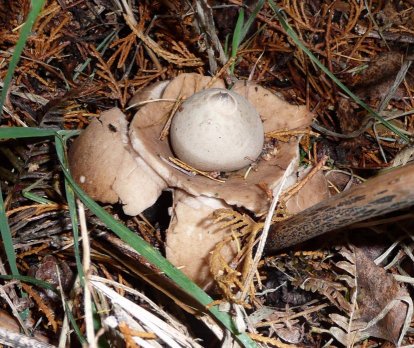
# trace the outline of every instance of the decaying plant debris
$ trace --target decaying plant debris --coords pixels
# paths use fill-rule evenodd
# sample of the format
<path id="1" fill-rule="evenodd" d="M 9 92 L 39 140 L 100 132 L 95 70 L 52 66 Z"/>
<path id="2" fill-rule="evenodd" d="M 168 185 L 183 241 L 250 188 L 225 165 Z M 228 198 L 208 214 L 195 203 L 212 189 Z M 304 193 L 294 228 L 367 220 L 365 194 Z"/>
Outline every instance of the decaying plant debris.
<path id="1" fill-rule="evenodd" d="M 138 132 L 151 117 L 133 118 L 135 112 L 127 105 L 138 104 L 142 116 L 158 105 L 178 106 L 188 91 L 161 96 L 169 101 L 147 102 L 156 97 L 143 94 L 155 82 L 163 93 L 168 82 L 189 74 L 208 76 L 210 84 L 239 91 L 254 86 L 248 93 L 253 99 L 270 90 L 294 106 L 302 105 L 315 116 L 305 124 L 293 114 L 286 123 L 267 130 L 267 136 L 275 148 L 282 148 L 293 142 L 303 169 L 292 182 L 288 177 L 271 220 L 269 239 L 274 232 L 282 241 L 301 225 L 302 231 L 330 232 L 299 246 L 297 242 L 309 239 L 301 234 L 281 251 L 276 238 L 266 244 L 273 249 L 272 255 L 260 254 L 260 235 L 268 229 L 265 220 L 275 192 L 264 179 L 252 188 L 261 200 L 246 200 L 243 205 L 230 200 L 209 207 L 199 197 L 220 184 L 210 178 L 195 176 L 197 183 L 187 189 L 182 176 L 162 177 L 153 185 L 151 199 L 140 207 L 132 207 L 142 199 L 130 182 L 130 190 L 101 192 L 92 198 L 107 202 L 104 209 L 160 251 L 169 254 L 167 227 L 175 224 L 185 230 L 199 209 L 212 216 L 212 226 L 222 234 L 205 247 L 211 249 L 209 291 L 219 307 L 233 316 L 241 332 L 247 331 L 256 344 L 281 347 L 298 346 L 368 346 L 388 341 L 396 345 L 414 344 L 410 327 L 412 311 L 412 185 L 412 146 L 375 120 L 316 66 L 287 33 L 271 6 L 266 0 L 231 60 L 231 45 L 240 8 L 244 8 L 246 20 L 255 9 L 257 1 L 146 1 L 48 0 L 35 24 L 13 78 L 2 115 L 1 126 L 35 127 L 71 130 L 106 126 L 105 140 L 116 134 L 113 129 Z M 56 346 L 69 328 L 61 299 L 64 295 L 83 335 L 90 326 L 83 285 L 76 278 L 73 229 L 61 167 L 57 160 L 52 139 L 0 139 L 0 181 L 20 272 L 62 288 L 60 295 L 23 281 L 22 289 L 29 296 L 23 299 L 15 281 L 1 281 L 0 343 L 14 346 L 17 340 Z M 411 62 L 414 37 L 411 27 L 414 15 L 411 1 L 394 2 L 292 1 L 278 1 L 284 17 L 306 47 L 358 97 L 410 139 L 413 132 L 414 80 Z M 84 243 L 82 251 L 90 251 L 89 286 L 105 332 L 104 338 L 111 346 L 212 346 L 231 345 L 226 333 L 205 314 L 207 310 L 113 233 L 87 209 L 82 238 L 90 241 L 90 250 Z M 0 2 L 0 83 L 4 81 L 21 26 L 30 10 L 30 0 Z M 133 159 L 114 155 L 114 143 L 95 150 L 107 153 L 108 163 L 118 163 L 95 174 L 108 177 L 122 167 L 122 162 L 133 161 L 138 176 L 156 177 L 150 156 L 140 163 Z M 359 214 L 364 197 L 376 192 L 378 211 L 367 211 L 366 216 L 377 216 L 367 222 L 351 218 Z M 327 180 L 332 198 L 309 210 L 299 211 L 318 202 L 313 192 L 322 191 Z M 325 214 L 317 207 L 358 209 L 348 217 Z M 257 102 L 256 108 L 264 121 L 274 116 L 270 109 Z M 0 274 L 11 274 L 2 251 Z M 109 110 L 116 106 L 123 117 L 107 118 Z M 30 317 L 23 323 L 15 313 L 27 309 Z M 179 241 L 175 248 L 191 249 L 191 240 Z M 118 203 L 121 194 L 133 192 L 129 202 Z M 195 248 L 184 254 L 192 261 L 200 253 Z M 394 178 L 390 168 L 400 165 L 401 178 Z M 375 190 L 370 191 L 370 178 L 383 171 L 387 173 L 373 180 Z M 80 344 L 74 332 L 68 336 L 73 347 Z M 158 197 L 166 187 L 174 187 L 174 197 L 167 192 Z M 262 156 L 271 158 L 271 148 L 264 147 Z M 227 259 L 225 249 L 230 248 L 235 259 Z M 173 206 L 176 212 L 171 221 L 168 211 Z M 183 210 L 192 213 L 179 222 Z M 398 193 L 383 193 L 396 186 Z M 342 231 L 332 231 L 332 226 L 340 226 Z M 159 169 L 170 165 L 160 161 Z M 154 132 L 159 136 L 163 123 Z"/>

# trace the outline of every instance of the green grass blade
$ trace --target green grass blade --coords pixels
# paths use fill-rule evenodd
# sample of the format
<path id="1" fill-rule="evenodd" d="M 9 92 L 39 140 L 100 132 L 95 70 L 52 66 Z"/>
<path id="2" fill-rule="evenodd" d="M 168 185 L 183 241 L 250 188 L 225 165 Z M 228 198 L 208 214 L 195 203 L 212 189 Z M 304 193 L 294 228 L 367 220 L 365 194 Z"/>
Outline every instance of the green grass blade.
<path id="1" fill-rule="evenodd" d="M 8 219 L 6 214 L 1 187 L 0 185 L 0 231 L 7 258 L 11 271 L 13 275 L 19 275 L 19 273 L 16 260 L 16 256 L 12 239 L 10 228 L 8 223 Z"/>
<path id="2" fill-rule="evenodd" d="M 52 204 L 56 203 L 48 199 L 38 195 L 31 192 L 31 190 L 35 188 L 41 183 L 44 181 L 44 178 L 41 178 L 34 183 L 30 185 L 22 190 L 22 196 L 35 202 L 42 204 Z"/>
<path id="3" fill-rule="evenodd" d="M 244 11 L 242 7 L 239 12 L 239 16 L 238 17 L 233 35 L 232 42 L 232 47 L 231 58 L 235 58 L 236 56 L 242 39 L 241 38 L 243 28 L 244 20 Z M 230 69 L 231 75 L 232 73 L 233 75 L 236 62 L 234 61 L 231 66 Z"/>
<path id="4" fill-rule="evenodd" d="M 37 286 L 52 291 L 58 295 L 60 295 L 59 291 L 51 284 L 45 281 L 32 277 L 15 274 L 16 275 L 0 275 L 0 279 L 11 280 L 17 280 Z"/>
<path id="5" fill-rule="evenodd" d="M 87 342 L 86 338 L 83 336 L 81 331 L 72 313 L 70 308 L 66 301 L 65 302 L 65 307 L 66 313 L 73 328 L 78 338 L 83 347 L 84 345 L 86 346 Z"/>
<path id="6" fill-rule="evenodd" d="M 242 34 L 244 22 L 244 10 L 242 7 L 239 12 L 239 16 L 238 17 L 233 35 L 232 44 L 232 57 L 235 57 L 237 53 L 240 44 L 242 40 Z"/>
<path id="7" fill-rule="evenodd" d="M 13 139 L 28 138 L 49 137 L 57 135 L 55 134 L 59 134 L 62 136 L 72 136 L 77 135 L 81 132 L 77 130 L 58 130 L 60 131 L 37 128 L 25 127 L 0 127 L 0 139 Z"/>
<path id="8" fill-rule="evenodd" d="M 16 67 L 19 61 L 26 42 L 28 37 L 35 22 L 44 4 L 45 0 L 32 0 L 31 2 L 32 6 L 31 10 L 22 28 L 11 60 L 8 69 L 4 82 L 2 92 L 0 98 L 0 121 L 3 113 L 3 108 L 9 86 L 13 76 Z"/>
<path id="9" fill-rule="evenodd" d="M 83 264 L 82 266 L 79 238 L 79 230 L 77 209 L 76 208 L 75 195 L 69 183 L 65 177 L 65 189 L 67 201 L 71 219 L 73 233 L 75 258 L 78 273 L 81 285 L 84 286 L 84 277 Z M 62 137 L 63 141 L 66 146 L 66 140 L 74 135 L 71 133 L 59 131 L 59 133 Z M 64 161 L 65 167 L 68 167 L 68 162 L 66 156 L 66 151 L 58 154 Z"/>
<path id="10" fill-rule="evenodd" d="M 227 58 L 228 58 L 229 54 L 229 42 L 230 34 L 227 34 L 225 40 L 224 49 L 224 53 Z"/>
<path id="11" fill-rule="evenodd" d="M 232 48 L 231 57 L 235 58 L 242 42 L 245 38 L 258 13 L 259 13 L 265 2 L 265 0 L 259 0 L 246 22 L 244 24 L 244 9 L 242 8 L 240 9 L 239 14 L 233 34 L 232 44 Z M 230 68 L 230 72 L 233 74 L 235 66 L 235 61 Z"/>
<path id="12" fill-rule="evenodd" d="M 109 45 L 113 40 L 115 38 L 119 31 L 114 31 L 109 34 L 97 47 L 97 51 L 101 54 L 103 55 Z M 75 69 L 75 72 L 73 76 L 73 80 L 75 83 L 80 74 L 84 73 L 83 72 L 90 63 L 92 60 L 91 58 L 87 58 L 83 64 L 77 69 Z"/>
<path id="13" fill-rule="evenodd" d="M 49 204 L 53 204 L 56 203 L 43 197 L 30 192 L 28 190 L 24 189 L 23 191 L 22 189 L 22 196 L 37 203 L 41 204 L 45 204 L 45 205 Z"/>
<path id="14" fill-rule="evenodd" d="M 371 114 L 374 118 L 380 122 L 387 128 L 396 134 L 402 139 L 407 142 L 409 141 L 409 138 L 393 125 L 387 121 L 370 107 L 365 103 L 357 96 L 352 92 L 334 75 L 317 59 L 309 49 L 305 47 L 293 29 L 287 22 L 282 14 L 282 9 L 275 4 L 273 0 L 269 0 L 269 4 L 272 9 L 276 15 L 279 21 L 286 32 L 299 48 L 304 51 L 309 58 L 327 75 L 350 97 L 359 105 Z"/>
<path id="15" fill-rule="evenodd" d="M 66 179 L 65 180 L 65 186 L 66 196 L 70 213 L 71 220 L 73 233 L 75 259 L 78 273 L 81 285 L 84 286 L 84 275 L 79 244 L 79 234 L 78 219 L 75 201 L 75 196 L 73 191 Z"/>
<path id="16" fill-rule="evenodd" d="M 246 22 L 243 27 L 241 33 L 241 38 L 240 36 L 241 41 L 240 42 L 244 40 L 251 26 L 256 18 L 257 14 L 259 13 L 263 6 L 264 6 L 265 0 L 259 0 L 256 5 Z"/>
<path id="17" fill-rule="evenodd" d="M 64 139 L 57 135 L 55 138 L 58 157 L 65 177 L 71 187 L 75 193 L 81 200 L 98 218 L 122 240 L 133 248 L 152 264 L 164 272 L 169 277 L 180 287 L 196 299 L 201 304 L 206 306 L 214 300 L 208 295 L 179 270 L 177 269 L 156 250 L 152 246 L 115 219 L 86 194 L 83 191 L 75 182 L 72 177 L 66 164 Z M 216 306 L 212 306 L 210 310 L 214 317 L 233 333 L 236 338 L 246 347 L 257 347 L 246 333 L 238 333 L 231 316 L 224 312 L 220 312 Z"/>

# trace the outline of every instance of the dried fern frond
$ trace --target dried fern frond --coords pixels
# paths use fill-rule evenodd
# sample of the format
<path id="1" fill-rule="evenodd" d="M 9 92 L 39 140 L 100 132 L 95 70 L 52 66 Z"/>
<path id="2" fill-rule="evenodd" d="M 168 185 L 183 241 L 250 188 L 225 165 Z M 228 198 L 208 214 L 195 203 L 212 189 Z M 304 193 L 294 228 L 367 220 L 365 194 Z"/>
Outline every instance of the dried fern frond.
<path id="1" fill-rule="evenodd" d="M 219 227 L 224 229 L 230 227 L 231 231 L 235 233 L 239 236 L 243 236 L 248 233 L 252 231 L 253 228 L 256 223 L 250 217 L 245 214 L 240 213 L 231 209 L 218 209 L 213 213 L 214 223 L 220 223 Z"/>
<path id="2" fill-rule="evenodd" d="M 348 289 L 339 283 L 325 280 L 318 278 L 308 278 L 302 283 L 301 288 L 308 291 L 317 292 L 322 295 L 330 301 L 330 303 L 334 305 L 339 309 L 348 313 L 351 311 L 351 307 L 352 305 L 340 291 L 345 291 Z"/>
<path id="3" fill-rule="evenodd" d="M 35 290 L 30 286 L 26 284 L 22 283 L 21 285 L 24 290 L 28 293 L 29 297 L 33 299 L 33 300 L 37 305 L 40 311 L 43 312 L 47 319 L 49 324 L 54 332 L 57 332 L 57 329 L 58 325 L 55 319 L 55 314 L 53 313 L 53 309 L 49 308 L 45 302 L 43 300 L 36 290 Z"/>
<path id="4" fill-rule="evenodd" d="M 262 230 L 263 224 L 255 222 L 247 215 L 228 209 L 220 209 L 215 211 L 213 215 L 215 223 L 219 224 L 219 228 L 229 228 L 231 232 L 228 238 L 217 244 L 216 248 L 212 252 L 210 260 L 210 269 L 217 283 L 227 300 L 233 302 L 241 304 L 246 307 L 249 305 L 243 301 L 238 300 L 236 296 L 238 292 L 243 291 L 243 286 L 252 264 L 253 256 L 253 249 L 259 233 Z M 233 240 L 237 240 L 239 246 L 243 245 L 243 247 L 239 247 L 239 251 L 230 266 L 222 255 L 222 249 Z M 253 283 L 247 284 L 251 299 L 254 299 L 254 291 L 255 287 Z"/>

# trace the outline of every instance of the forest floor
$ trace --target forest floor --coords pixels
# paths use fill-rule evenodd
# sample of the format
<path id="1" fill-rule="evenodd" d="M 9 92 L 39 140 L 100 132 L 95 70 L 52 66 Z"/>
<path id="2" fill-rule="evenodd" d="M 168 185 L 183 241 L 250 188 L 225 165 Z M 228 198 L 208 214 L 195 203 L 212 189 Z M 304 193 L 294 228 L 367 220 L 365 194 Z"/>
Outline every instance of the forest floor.
<path id="1" fill-rule="evenodd" d="M 5 252 L 0 253 L 0 344 L 7 346 L 35 346 L 79 346 L 87 341 L 90 346 L 135 347 L 211 347 L 256 346 L 267 347 L 388 347 L 414 344 L 411 320 L 413 309 L 413 217 L 410 210 L 385 209 L 390 213 L 357 225 L 350 215 L 348 225 L 354 225 L 289 248 L 255 257 L 266 216 L 248 207 L 216 212 L 215 223 L 229 228 L 240 249 L 232 262 L 212 252 L 211 283 L 205 294 L 188 280 L 166 266 L 155 250 L 147 254 L 161 263 L 148 265 L 146 244 L 134 244 L 136 234 L 165 256 L 171 206 L 179 193 L 166 190 L 152 207 L 135 216 L 126 215 L 121 204 L 100 204 L 109 215 L 97 212 L 83 199 L 86 209 L 73 195 L 82 198 L 66 176 L 64 149 L 58 148 L 59 137 L 27 138 L 0 136 L 0 177 L 6 225 L 0 226 Z M 326 198 L 354 188 L 378 174 L 399 166 L 408 167 L 413 154 L 414 108 L 413 42 L 414 1 L 251 1 L 231 0 L 225 1 L 47 0 L 34 24 L 10 84 L 1 119 L 1 128 L 12 127 L 67 131 L 65 137 L 84 129 L 104 112 L 117 106 L 131 122 L 136 111 L 127 106 L 131 97 L 157 82 L 171 80 L 188 72 L 211 77 L 228 88 L 244 80 L 262 86 L 290 104 L 304 107 L 308 116 L 307 126 L 297 132 L 294 118 L 271 137 L 272 150 L 293 144 L 300 149 L 295 165 L 313 169 L 326 185 Z M 0 1 L 0 82 L 3 86 L 21 28 L 30 11 L 31 1 Z M 294 213 L 280 201 L 272 222 L 286 221 Z M 320 185 L 313 184 L 302 198 L 309 203 L 322 200 Z M 196 256 L 206 239 L 198 244 L 183 240 L 182 253 Z M 274 193 L 261 181 L 252 192 L 261 192 L 271 203 Z M 210 188 L 228 176 L 203 172 Z M 9 261 L 14 248 L 19 276 L 6 279 L 14 271 Z M 307 179 L 299 178 L 291 197 L 305 185 Z M 185 92 L 176 92 L 177 109 Z M 44 288 L 47 281 L 57 292 Z M 403 207 L 413 204 L 406 198 Z M 66 140 L 69 148 L 74 138 Z M 7 241 L 7 228 L 12 239 Z M 118 223 L 128 227 L 127 233 Z"/>

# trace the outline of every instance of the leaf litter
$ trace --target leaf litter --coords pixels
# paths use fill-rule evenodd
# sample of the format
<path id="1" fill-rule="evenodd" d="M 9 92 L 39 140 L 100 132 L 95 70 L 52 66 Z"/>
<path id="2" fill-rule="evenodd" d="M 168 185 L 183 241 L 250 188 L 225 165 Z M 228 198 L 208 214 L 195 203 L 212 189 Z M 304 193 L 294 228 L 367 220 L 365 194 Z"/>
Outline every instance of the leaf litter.
<path id="1" fill-rule="evenodd" d="M 235 76 L 231 76 L 223 56 L 226 37 L 209 37 L 220 18 L 226 18 L 227 32 L 232 36 L 241 2 L 237 0 L 207 5 L 202 1 L 197 11 L 176 1 L 155 3 L 153 7 L 137 2 L 132 12 L 126 2 L 120 1 L 121 7 L 105 1 L 61 1 L 49 0 L 34 27 L 11 85 L 1 126 L 39 126 L 80 130 L 113 106 L 125 107 L 130 97 L 153 82 L 173 79 L 186 71 L 204 75 L 217 71 L 216 79 L 223 78 L 226 83 L 250 78 L 280 95 L 292 105 L 306 105 L 321 126 L 301 137 L 300 164 L 316 167 L 326 153 L 329 157 L 312 178 L 299 177 L 301 192 L 308 186 L 308 196 L 299 202 L 300 210 L 312 205 L 313 193 L 324 187 L 310 182 L 332 171 L 341 171 L 348 174 L 327 176 L 333 192 L 349 189 L 392 163 L 406 164 L 412 156 L 409 146 L 384 127 L 372 124 L 365 111 L 344 94 L 291 42 L 266 2 L 248 33 L 248 45 L 240 47 L 235 58 Z M 387 245 L 396 245 L 384 258 L 389 264 L 386 269 L 373 263 L 364 247 L 349 245 L 340 238 L 327 235 L 298 248 L 262 259 L 251 283 L 245 284 L 264 218 L 233 207 L 215 212 L 215 225 L 229 230 L 211 254 L 211 269 L 217 288 L 210 290 L 218 301 L 244 307 L 249 319 L 260 313 L 260 319 L 246 324 L 253 338 L 260 344 L 283 346 L 361 345 L 361 338 L 375 344 L 384 339 L 399 345 L 412 343 L 411 333 L 407 329 L 412 309 L 410 285 L 401 286 L 396 275 L 410 276 L 412 272 L 408 233 L 412 216 L 407 213 L 385 217 L 386 223 L 373 220 L 369 228 L 380 232 Z M 313 53 L 357 95 L 385 117 L 398 116 L 390 122 L 410 136 L 413 128 L 412 67 L 398 78 L 404 64 L 412 58 L 405 53 L 414 41 L 409 25 L 413 15 L 407 4 L 364 2 L 306 3 L 295 1 L 279 1 L 290 24 Z M 72 227 L 64 193 L 61 174 L 50 142 L 1 140 L 0 177 L 21 272 L 26 275 L 34 264 L 47 265 L 51 254 L 74 270 Z M 143 293 L 153 294 L 158 304 L 177 318 L 197 307 L 185 294 L 172 298 L 172 285 L 165 279 L 151 283 L 144 261 L 137 256 L 138 266 L 128 264 L 118 242 L 112 242 L 104 225 L 87 211 L 87 219 L 92 241 L 93 272 Z M 165 202 L 157 201 L 153 207 L 134 218 L 124 215 L 121 205 L 115 203 L 105 208 L 163 252 L 166 228 L 160 217 L 168 214 Z M 32 323 L 25 324 L 29 330 L 53 343 L 58 342 L 53 326 L 63 327 L 63 304 L 42 300 L 38 286 L 32 293 Z M 18 6 L 14 1 L 0 4 L 0 16 L 2 20 L 0 77 L 4 80 L 11 49 L 18 39 L 17 29 L 28 13 L 30 1 L 22 1 Z M 178 319 L 181 331 L 190 336 L 204 338 L 202 346 L 215 340 L 208 331 L 197 328 L 202 309 L 190 321 Z M 130 320 L 130 331 L 120 324 L 106 330 L 121 333 L 121 340 L 132 346 L 138 329 Z M 272 218 L 277 223 L 298 212 L 282 200 Z M 287 132 L 284 139 L 275 137 L 274 144 L 282 147 L 285 140 L 300 138 L 290 123 L 279 132 Z M 73 315 L 82 318 L 81 296 L 67 291 L 66 295 L 74 302 Z M 13 293 L 11 284 L 3 287 L 19 311 L 26 306 Z M 230 261 L 221 255 L 227 241 L 233 245 L 236 258 Z M 262 183 L 257 189 L 271 200 L 273 190 Z M 62 276 L 61 271 L 52 265 L 49 270 L 55 280 Z M 254 3 L 246 1 L 246 16 L 253 11 Z M 10 303 L 2 296 L 3 307 L 12 314 Z M 109 309 L 106 298 L 99 294 L 102 308 Z M 203 24 L 199 23 L 201 11 L 209 12 Z M 238 302 L 238 294 L 244 290 L 249 296 Z M 31 194 L 24 196 L 19 192 L 29 186 Z M 214 65 L 213 51 L 221 58 Z M 151 285 L 142 284 L 140 278 L 147 279 Z M 41 319 L 41 324 L 36 327 L 33 319 Z M 137 302 L 137 296 L 123 295 Z M 113 312 L 121 319 L 121 309 Z M 37 197 L 49 200 L 40 204 Z M 293 116 L 291 122 L 301 122 Z M 128 122 L 133 115 L 127 112 Z"/>

